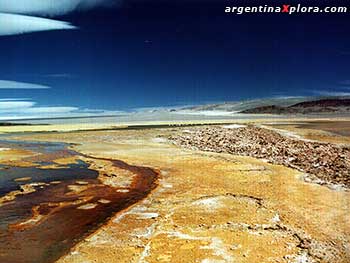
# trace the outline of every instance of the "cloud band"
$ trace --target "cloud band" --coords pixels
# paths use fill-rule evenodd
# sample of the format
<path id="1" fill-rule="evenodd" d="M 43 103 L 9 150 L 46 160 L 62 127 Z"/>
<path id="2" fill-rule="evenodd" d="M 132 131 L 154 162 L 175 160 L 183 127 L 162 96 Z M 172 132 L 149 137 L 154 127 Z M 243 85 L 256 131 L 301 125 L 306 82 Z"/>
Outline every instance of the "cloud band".
<path id="1" fill-rule="evenodd" d="M 36 17 L 14 14 L 0 13 L 0 36 L 14 35 L 33 32 L 53 30 L 59 30 L 76 29 L 76 27 L 67 22 L 62 21 Z"/>
<path id="2" fill-rule="evenodd" d="M 49 89 L 50 87 L 48 86 L 37 84 L 21 82 L 5 80 L 0 80 L 0 89 Z"/>

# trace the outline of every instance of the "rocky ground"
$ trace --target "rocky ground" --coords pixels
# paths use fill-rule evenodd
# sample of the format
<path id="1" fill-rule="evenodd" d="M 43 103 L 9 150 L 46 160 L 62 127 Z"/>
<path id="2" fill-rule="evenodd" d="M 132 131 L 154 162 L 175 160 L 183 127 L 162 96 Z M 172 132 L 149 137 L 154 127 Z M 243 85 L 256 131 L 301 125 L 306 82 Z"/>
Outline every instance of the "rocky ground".
<path id="1" fill-rule="evenodd" d="M 160 262 L 183 263 L 229 263 L 233 262 L 252 263 L 274 262 L 285 263 L 350 263 L 349 243 L 350 227 L 348 223 L 350 219 L 349 210 L 350 191 L 335 191 L 326 187 L 300 180 L 302 173 L 284 166 L 270 164 L 255 158 L 224 153 L 218 153 L 184 149 L 173 144 L 165 138 L 188 134 L 200 128 L 184 128 L 174 127 L 169 129 L 152 129 L 34 134 L 20 137 L 21 139 L 64 142 L 71 143 L 74 150 L 92 158 L 107 158 L 113 160 L 121 160 L 127 164 L 153 168 L 160 173 L 157 187 L 143 200 L 123 211 L 116 213 L 108 222 L 71 249 L 70 253 L 63 256 L 58 263 L 85 263 L 89 262 L 102 263 L 156 263 Z M 99 163 L 101 173 L 110 172 L 110 165 Z M 113 170 L 118 182 L 124 178 L 121 171 Z"/>
<path id="2" fill-rule="evenodd" d="M 308 174 L 322 184 L 327 183 L 342 185 L 350 188 L 350 147 L 342 146 L 326 143 L 314 142 L 290 138 L 270 129 L 260 128 L 253 126 L 246 126 L 234 128 L 225 128 L 221 126 L 215 127 L 199 127 L 185 130 L 174 136 L 169 137 L 176 145 L 180 145 L 187 148 L 246 156 L 265 159 L 274 164 L 279 164 L 300 170 Z"/>

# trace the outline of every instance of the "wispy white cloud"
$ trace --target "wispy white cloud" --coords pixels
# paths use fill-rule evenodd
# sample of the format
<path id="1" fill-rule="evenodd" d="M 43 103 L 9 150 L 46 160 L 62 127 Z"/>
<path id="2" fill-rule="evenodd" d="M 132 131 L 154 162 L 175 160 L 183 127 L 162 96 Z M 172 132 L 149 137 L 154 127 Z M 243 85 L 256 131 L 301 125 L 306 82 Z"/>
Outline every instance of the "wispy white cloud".
<path id="1" fill-rule="evenodd" d="M 70 113 L 78 110 L 78 108 L 76 107 L 31 107 L 26 110 L 26 113 L 30 113 L 30 114 L 34 113 L 39 114 L 45 113 L 46 114 L 50 114 L 54 113 L 55 114 Z"/>
<path id="2" fill-rule="evenodd" d="M 51 88 L 49 86 L 37 84 L 29 83 L 15 81 L 5 80 L 0 80 L 0 89 L 47 89 Z M 1 25 L 1 21 L 0 23 Z"/>
<path id="3" fill-rule="evenodd" d="M 2 121 L 6 120 L 27 119 L 53 118 L 79 117 L 98 116 L 102 116 L 119 115 L 123 113 L 119 111 L 109 111 L 97 109 L 81 109 L 77 107 L 71 106 L 37 106 L 37 103 L 32 101 L 18 101 L 13 99 L 9 101 L 0 101 L 0 120 Z"/>
<path id="4" fill-rule="evenodd" d="M 14 35 L 41 31 L 58 30 L 76 29 L 76 27 L 67 22 L 50 19 L 22 15 L 14 14 L 0 13 L 0 36 Z"/>
<path id="5" fill-rule="evenodd" d="M 333 91 L 319 90 L 316 90 L 312 91 L 312 93 L 317 95 L 324 96 L 350 96 L 350 92 L 342 91 Z"/>
<path id="6" fill-rule="evenodd" d="M 59 30 L 76 29 L 77 27 L 68 22 L 42 18 L 43 16 L 47 16 L 51 17 L 59 15 L 63 15 L 78 10 L 85 10 L 103 6 L 113 6 L 122 2 L 122 0 L 0 0 L 0 36 L 14 35 L 19 34 L 36 32 L 40 31 Z"/>
<path id="7" fill-rule="evenodd" d="M 23 111 L 27 110 L 35 105 L 35 102 L 29 101 L 0 101 L 0 113 L 16 111 Z"/>
<path id="8" fill-rule="evenodd" d="M 305 96 L 300 96 L 284 95 L 277 95 L 270 97 L 273 99 L 298 99 L 305 98 Z"/>
<path id="9" fill-rule="evenodd" d="M 11 73 L 13 74 L 9 75 L 8 74 L 9 78 L 13 79 L 17 77 L 27 77 L 39 79 L 46 78 L 65 79 L 75 78 L 78 76 L 76 75 L 71 73 L 67 73 L 61 72 L 63 73 Z"/>
<path id="10" fill-rule="evenodd" d="M 33 15 L 46 16 L 53 16 L 66 14 L 76 10 L 84 10 L 94 8 L 100 6 L 107 6 L 117 4 L 122 0 L 0 0 L 0 12 L 9 13 L 13 13 Z"/>
<path id="11" fill-rule="evenodd" d="M 0 98 L 0 102 L 5 101 L 3 102 L 17 101 L 21 101 L 32 100 L 28 98 Z"/>

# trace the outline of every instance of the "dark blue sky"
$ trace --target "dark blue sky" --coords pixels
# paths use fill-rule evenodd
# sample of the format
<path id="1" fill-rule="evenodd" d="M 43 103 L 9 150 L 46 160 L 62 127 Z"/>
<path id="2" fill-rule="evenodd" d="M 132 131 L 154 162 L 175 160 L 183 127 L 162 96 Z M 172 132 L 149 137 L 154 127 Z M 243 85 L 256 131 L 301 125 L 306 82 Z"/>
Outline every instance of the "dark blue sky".
<path id="1" fill-rule="evenodd" d="M 76 106 L 82 108 L 121 110 L 140 107 L 178 105 L 218 101 L 227 101 L 274 96 L 284 96 L 315 95 L 330 92 L 344 92 L 349 88 L 350 70 L 350 24 L 349 14 L 297 14 L 293 15 L 277 14 L 254 14 L 236 15 L 223 13 L 227 3 L 238 5 L 238 1 L 219 2 L 183 1 L 174 4 L 164 1 L 127 1 L 118 8 L 100 8 L 77 12 L 54 18 L 70 22 L 80 29 L 74 30 L 51 31 L 0 37 L 0 79 L 40 84 L 52 87 L 51 89 L 34 90 L 0 89 L 0 98 L 29 98 L 44 106 Z M 341 1 L 328 1 L 340 6 Z"/>

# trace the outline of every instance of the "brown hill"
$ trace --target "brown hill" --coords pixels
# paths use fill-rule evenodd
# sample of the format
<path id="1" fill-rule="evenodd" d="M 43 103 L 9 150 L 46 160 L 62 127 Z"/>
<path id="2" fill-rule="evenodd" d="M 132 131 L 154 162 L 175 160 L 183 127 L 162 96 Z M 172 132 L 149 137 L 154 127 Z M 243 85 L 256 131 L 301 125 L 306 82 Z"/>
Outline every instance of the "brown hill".
<path id="1" fill-rule="evenodd" d="M 350 113 L 350 99 L 320 99 L 322 100 L 309 101 L 301 102 L 287 107 L 283 107 L 274 105 L 258 107 L 253 108 L 241 111 L 240 113 L 251 114 L 298 114 L 321 113 L 332 113 L 336 112 L 343 113 Z"/>

